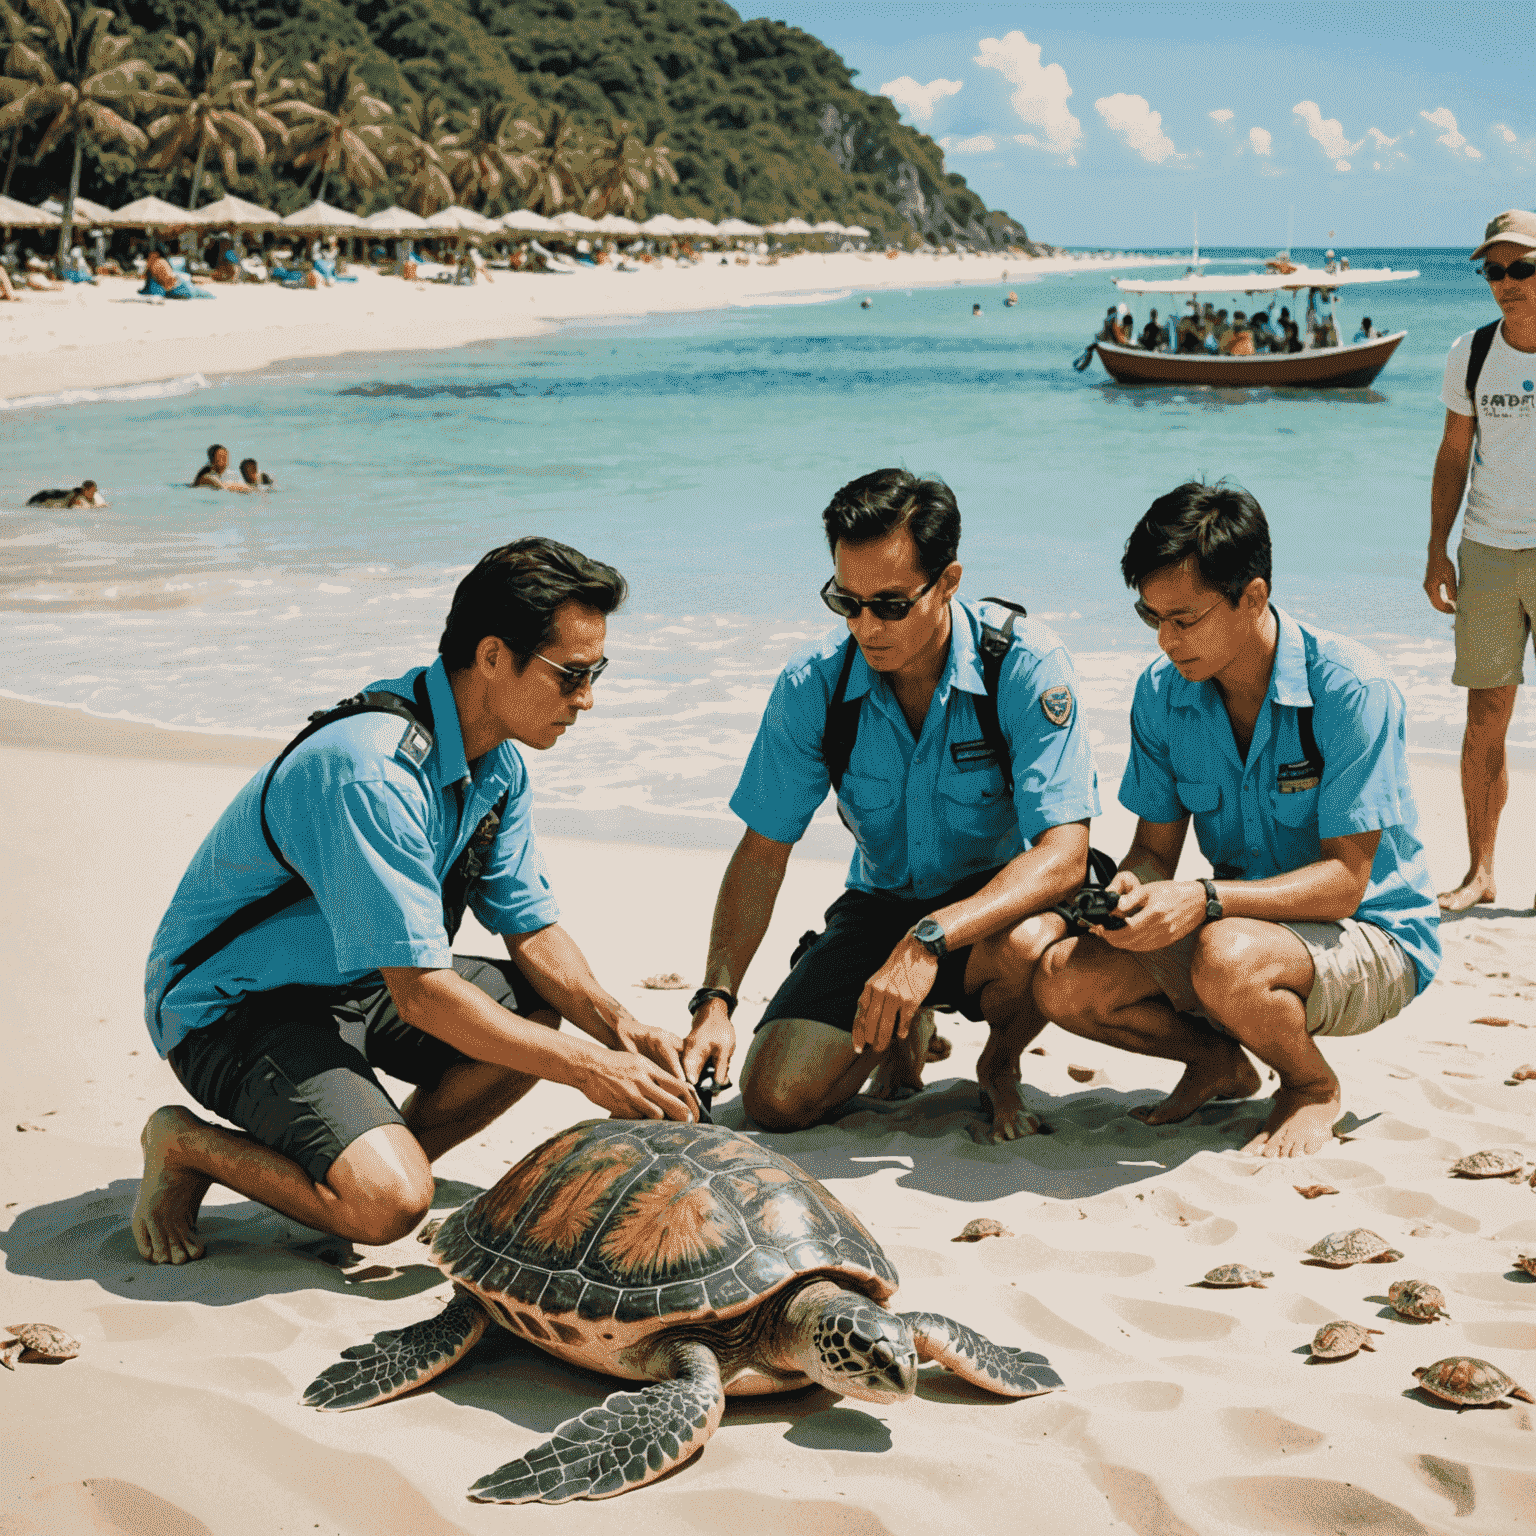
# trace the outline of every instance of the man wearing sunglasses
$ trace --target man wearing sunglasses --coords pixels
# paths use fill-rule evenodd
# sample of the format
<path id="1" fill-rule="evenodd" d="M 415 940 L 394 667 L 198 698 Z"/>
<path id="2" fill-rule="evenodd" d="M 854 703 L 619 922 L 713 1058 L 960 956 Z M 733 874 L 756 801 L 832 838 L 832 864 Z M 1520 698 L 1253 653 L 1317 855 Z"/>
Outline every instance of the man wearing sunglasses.
<path id="1" fill-rule="evenodd" d="M 1051 631 L 1032 619 L 1018 623 L 998 680 L 996 711 L 1014 788 L 980 720 L 988 696 L 980 652 L 982 607 L 958 599 L 960 515 L 948 486 L 887 468 L 844 485 L 822 516 L 835 570 L 821 597 L 847 624 L 781 672 L 730 806 L 748 825 L 719 891 L 705 976 L 683 1062 L 691 1075 L 709 1064 L 724 1083 L 736 1042 L 729 1017 L 737 990 L 767 928 L 790 854 L 831 787 L 830 716 L 851 707 L 857 724 L 837 793 L 838 809 L 857 842 L 844 895 L 827 911 L 827 928 L 802 956 L 766 1010 L 741 1074 L 747 1112 L 770 1131 L 811 1125 L 857 1092 L 878 1068 L 877 1092 L 919 1089 L 932 1027 L 913 1028 L 923 1008 L 951 1003 L 992 1030 L 977 1071 L 991 1118 L 983 1134 L 1002 1141 L 1039 1129 L 1019 1094 L 1020 1053 L 1043 1025 L 1031 1002 L 1030 975 L 1038 956 L 1064 925 L 1046 910 L 1078 890 L 1085 876 L 1089 819 L 1098 812 L 1095 775 L 1070 660 Z"/>
<path id="2" fill-rule="evenodd" d="M 434 1159 L 493 1122 L 543 1077 L 576 1087 L 600 1109 L 620 1117 L 695 1120 L 698 1100 L 682 1078 L 679 1037 L 639 1022 L 601 986 L 564 928 L 532 834 L 530 782 L 518 746 L 547 751 L 593 706 L 592 683 L 602 670 L 606 619 L 627 593 L 619 572 L 549 538 L 527 537 L 489 552 L 458 585 L 435 663 L 381 683 L 315 723 L 241 791 L 197 851 L 156 934 L 146 973 L 146 1018 L 153 1041 L 193 1100 L 240 1131 L 209 1123 L 178 1104 L 157 1109 L 143 1129 L 144 1175 L 131 1226 L 143 1257 L 178 1264 L 202 1256 L 197 1208 L 215 1182 L 310 1226 L 362 1244 L 390 1243 L 411 1230 L 430 1205 Z M 505 961 L 456 956 L 450 944 L 465 906 L 507 946 Z M 377 1070 L 416 1087 L 398 1108 L 374 1075 Z M 557 1034 L 562 1015 L 592 1039 Z"/>
<path id="3" fill-rule="evenodd" d="M 1188 482 L 1154 502 L 1127 540 L 1121 571 L 1163 653 L 1139 678 L 1131 713 L 1131 751 L 1118 797 L 1139 819 L 1133 842 L 1109 888 L 1120 895 L 1113 922 L 1051 947 L 1036 971 L 1035 994 L 1042 1013 L 1070 1032 L 1126 1050 L 1184 1063 L 1185 1072 L 1167 1100 L 1132 1114 L 1154 1126 L 1182 1121 L 1212 1099 L 1245 1099 L 1262 1088 L 1249 1051 L 1279 1078 L 1270 1115 L 1244 1150 L 1272 1158 L 1309 1155 L 1326 1146 L 1341 1112 L 1341 1088 L 1314 1037 L 1362 1034 L 1397 1014 L 1433 979 L 1440 957 L 1437 914 L 1408 776 L 1402 696 L 1370 651 L 1301 623 L 1270 603 L 1271 549 L 1267 520 L 1255 499 L 1241 490 Z M 1215 879 L 1175 878 L 1191 821 Z"/>
<path id="4" fill-rule="evenodd" d="M 1438 897 L 1442 910 L 1456 913 L 1497 898 L 1494 857 L 1497 828 L 1510 788 L 1504 748 L 1536 614 L 1536 212 L 1510 209 L 1487 224 L 1484 241 L 1472 252 L 1503 318 L 1457 339 L 1448 355 L 1441 396 L 1447 412 L 1432 483 L 1430 540 L 1424 587 L 1434 608 L 1455 615 L 1455 684 L 1468 690 L 1461 773 L 1469 851 L 1469 867 L 1460 885 Z M 1456 566 L 1449 557 L 1448 542 L 1466 491 L 1465 516 Z"/>

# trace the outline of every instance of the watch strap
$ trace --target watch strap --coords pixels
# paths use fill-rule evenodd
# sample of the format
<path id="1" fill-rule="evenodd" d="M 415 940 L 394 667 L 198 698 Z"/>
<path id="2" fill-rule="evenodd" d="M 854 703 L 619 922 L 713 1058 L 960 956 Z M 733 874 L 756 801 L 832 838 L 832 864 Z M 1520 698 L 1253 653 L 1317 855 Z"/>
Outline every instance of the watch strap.
<path id="1" fill-rule="evenodd" d="M 1213 880 L 1202 876 L 1200 882 L 1204 889 L 1206 897 L 1206 921 L 1213 921 L 1222 918 L 1224 914 L 1224 910 Z"/>
<path id="2" fill-rule="evenodd" d="M 942 928 L 932 917 L 920 920 L 910 931 L 912 937 L 928 951 L 930 955 L 937 959 L 942 959 L 948 952 L 946 937 Z M 926 928 L 933 931 L 926 938 L 922 932 Z"/>
<path id="3" fill-rule="evenodd" d="M 736 996 L 726 989 L 714 987 L 700 987 L 688 1001 L 688 1011 L 691 1018 L 711 999 L 719 999 L 725 1003 L 728 1019 L 732 1016 L 736 1008 L 738 1000 Z"/>

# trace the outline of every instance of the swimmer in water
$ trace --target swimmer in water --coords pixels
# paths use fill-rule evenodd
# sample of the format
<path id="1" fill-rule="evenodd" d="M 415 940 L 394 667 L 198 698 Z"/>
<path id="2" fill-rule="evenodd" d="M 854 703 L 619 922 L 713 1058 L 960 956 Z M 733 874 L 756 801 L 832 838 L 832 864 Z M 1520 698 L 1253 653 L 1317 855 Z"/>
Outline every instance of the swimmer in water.
<path id="1" fill-rule="evenodd" d="M 972 313 L 972 318 L 979 318 L 983 316 L 982 305 L 978 302 L 973 304 Z"/>
<path id="2" fill-rule="evenodd" d="M 868 309 L 872 307 L 872 298 L 866 297 L 862 299 L 860 308 L 864 309 Z"/>
<path id="3" fill-rule="evenodd" d="M 223 445 L 215 444 L 209 446 L 207 463 L 199 469 L 191 483 L 193 488 L 208 488 L 222 490 L 227 489 L 224 477 L 229 465 L 229 452 Z"/>
<path id="4" fill-rule="evenodd" d="M 274 486 L 273 476 L 259 470 L 257 462 L 253 457 L 242 460 L 239 467 L 242 480 L 241 484 L 229 488 L 242 491 L 258 491 Z"/>
<path id="5" fill-rule="evenodd" d="M 38 492 L 28 499 L 27 505 L 54 508 L 104 507 L 108 505 L 94 480 L 87 480 L 77 487 L 65 489 L 46 489 Z"/>
<path id="6" fill-rule="evenodd" d="M 1013 307 L 1017 305 L 1019 301 L 1016 292 L 1010 290 L 1004 301 L 1004 307 Z"/>

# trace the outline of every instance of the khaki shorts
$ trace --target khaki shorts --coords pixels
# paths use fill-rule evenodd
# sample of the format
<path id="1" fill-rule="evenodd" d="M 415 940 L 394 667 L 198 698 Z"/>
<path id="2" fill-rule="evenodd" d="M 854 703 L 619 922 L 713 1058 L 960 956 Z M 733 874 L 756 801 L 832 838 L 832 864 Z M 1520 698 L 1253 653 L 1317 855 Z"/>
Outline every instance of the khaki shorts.
<path id="1" fill-rule="evenodd" d="M 1536 612 L 1536 548 L 1510 550 L 1495 548 L 1464 539 L 1458 547 L 1458 590 L 1455 623 L 1456 663 L 1452 680 L 1455 685 L 1475 689 L 1490 689 L 1523 683 L 1523 660 Z"/>
<path id="2" fill-rule="evenodd" d="M 1306 1029 L 1311 1036 L 1346 1036 L 1366 1033 L 1400 1012 L 1417 995 L 1417 973 L 1407 954 L 1389 934 L 1374 924 L 1347 919 L 1342 922 L 1288 922 L 1277 924 L 1294 933 L 1308 949 L 1314 964 L 1313 984 L 1306 998 Z M 1199 930 L 1161 951 L 1127 951 L 1142 965 L 1177 1011 L 1199 1017 L 1224 1034 L 1233 1033 L 1208 1015 L 1190 983 L 1191 967 Z"/>

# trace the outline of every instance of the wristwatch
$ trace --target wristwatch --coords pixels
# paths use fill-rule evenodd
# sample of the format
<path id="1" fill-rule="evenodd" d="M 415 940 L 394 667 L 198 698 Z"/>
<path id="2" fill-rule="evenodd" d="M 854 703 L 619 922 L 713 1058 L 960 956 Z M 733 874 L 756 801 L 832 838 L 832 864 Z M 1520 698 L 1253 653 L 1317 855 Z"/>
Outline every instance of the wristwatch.
<path id="1" fill-rule="evenodd" d="M 1206 894 L 1205 921 L 1213 921 L 1221 919 L 1224 915 L 1224 910 L 1213 880 L 1202 877 L 1199 882 L 1204 888 Z"/>
<path id="2" fill-rule="evenodd" d="M 936 959 L 942 959 L 948 951 L 944 930 L 934 919 L 928 917 L 923 919 L 910 930 L 910 935 Z"/>
<path id="3" fill-rule="evenodd" d="M 732 1015 L 739 1001 L 734 994 L 723 988 L 702 987 L 693 994 L 688 1003 L 688 1010 L 690 1017 L 694 1016 L 705 1003 L 712 999 L 719 999 L 725 1002 L 728 1020 Z"/>

